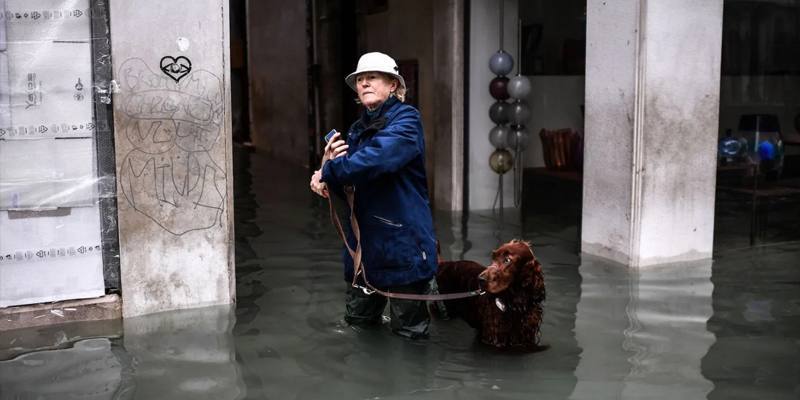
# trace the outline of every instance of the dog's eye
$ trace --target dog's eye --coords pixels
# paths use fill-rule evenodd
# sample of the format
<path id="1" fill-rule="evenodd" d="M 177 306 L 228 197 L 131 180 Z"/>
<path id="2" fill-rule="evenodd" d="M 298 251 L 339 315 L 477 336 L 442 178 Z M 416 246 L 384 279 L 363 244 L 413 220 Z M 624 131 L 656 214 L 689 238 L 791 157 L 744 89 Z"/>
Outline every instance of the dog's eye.
<path id="1" fill-rule="evenodd" d="M 505 264 L 510 264 L 512 260 L 511 259 L 509 256 L 505 256 L 504 261 Z"/>

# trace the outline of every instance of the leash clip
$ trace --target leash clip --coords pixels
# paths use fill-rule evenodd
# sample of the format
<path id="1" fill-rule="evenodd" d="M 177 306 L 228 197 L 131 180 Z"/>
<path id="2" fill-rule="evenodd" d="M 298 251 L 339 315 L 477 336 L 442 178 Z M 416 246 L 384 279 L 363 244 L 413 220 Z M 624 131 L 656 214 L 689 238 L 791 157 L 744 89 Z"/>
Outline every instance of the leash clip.
<path id="1" fill-rule="evenodd" d="M 356 288 L 361 289 L 364 294 L 369 296 L 370 295 L 376 292 L 377 291 L 367 288 L 367 287 L 356 284 L 352 284 L 352 286 Z"/>

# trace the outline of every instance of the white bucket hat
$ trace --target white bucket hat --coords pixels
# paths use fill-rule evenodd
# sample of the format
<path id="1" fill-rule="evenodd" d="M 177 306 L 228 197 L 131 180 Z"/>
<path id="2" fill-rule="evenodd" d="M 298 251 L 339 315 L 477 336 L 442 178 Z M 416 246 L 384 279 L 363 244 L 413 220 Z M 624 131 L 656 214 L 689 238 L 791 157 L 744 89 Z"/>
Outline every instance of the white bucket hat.
<path id="1" fill-rule="evenodd" d="M 357 65 L 356 71 L 346 76 L 345 81 L 352 90 L 356 91 L 355 83 L 357 75 L 366 72 L 381 72 L 392 76 L 398 79 L 400 86 L 405 89 L 406 87 L 403 77 L 399 73 L 399 69 L 394 59 L 384 53 L 376 52 L 364 53 L 360 58 Z"/>

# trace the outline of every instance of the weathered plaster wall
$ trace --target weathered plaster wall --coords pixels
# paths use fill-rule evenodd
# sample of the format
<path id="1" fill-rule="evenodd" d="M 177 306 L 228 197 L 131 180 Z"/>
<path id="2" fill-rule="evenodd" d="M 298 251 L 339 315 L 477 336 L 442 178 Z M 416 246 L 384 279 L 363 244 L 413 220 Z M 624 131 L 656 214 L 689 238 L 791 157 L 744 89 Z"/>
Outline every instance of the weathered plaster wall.
<path id="1" fill-rule="evenodd" d="M 489 131 L 496 125 L 490 120 L 488 112 L 494 101 L 489 92 L 489 83 L 495 76 L 488 67 L 490 57 L 498 50 L 500 33 L 499 28 L 499 2 L 492 0 L 478 0 L 470 2 L 469 66 L 469 102 L 468 119 L 469 149 L 468 153 L 469 173 L 469 205 L 472 210 L 491 209 L 499 184 L 498 176 L 489 167 L 489 159 L 494 149 L 488 139 Z M 504 0 L 504 50 L 512 55 L 515 61 L 514 69 L 508 76 L 517 74 L 517 18 L 518 0 Z M 504 175 L 504 202 L 506 207 L 513 207 L 513 175 L 509 173 Z"/>
<path id="2" fill-rule="evenodd" d="M 716 169 L 717 132 L 719 121 L 719 104 L 723 0 L 663 0 L 646 2 L 646 15 L 644 61 L 644 84 L 642 166 L 640 235 L 638 250 L 631 255 L 642 265 L 710 258 L 713 247 Z"/>
<path id="3" fill-rule="evenodd" d="M 306 4 L 301 1 L 258 0 L 248 2 L 248 58 L 250 89 L 251 139 L 258 150 L 298 165 L 307 165 L 309 156 L 308 141 L 308 119 L 307 112 L 308 100 L 306 24 Z"/>
<path id="4" fill-rule="evenodd" d="M 234 302 L 233 216 L 232 205 L 230 92 L 227 0 L 204 0 L 174 3 L 151 0 L 134 2 L 110 2 L 110 17 L 114 78 L 119 87 L 113 98 L 114 104 L 123 317 L 168 310 Z"/>
<path id="5" fill-rule="evenodd" d="M 631 1 L 589 3 L 587 13 L 586 140 L 585 148 L 582 251 L 636 266 L 710 258 L 712 250 L 715 184 L 715 169 L 719 100 L 722 13 L 722 0 Z"/>
<path id="6" fill-rule="evenodd" d="M 634 124 L 634 104 L 636 93 L 636 78 L 638 27 L 638 0 L 626 0 L 609 6 L 600 2 L 587 3 L 587 29 L 585 111 L 586 119 L 585 128 L 582 235 L 582 251 L 626 263 L 630 248 L 631 206 Z"/>

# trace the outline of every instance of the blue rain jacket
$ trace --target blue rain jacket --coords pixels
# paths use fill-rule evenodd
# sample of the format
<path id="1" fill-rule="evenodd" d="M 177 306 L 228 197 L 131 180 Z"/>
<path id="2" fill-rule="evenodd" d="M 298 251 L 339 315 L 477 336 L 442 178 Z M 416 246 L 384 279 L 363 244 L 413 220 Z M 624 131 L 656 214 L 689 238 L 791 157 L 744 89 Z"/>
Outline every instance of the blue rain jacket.
<path id="1" fill-rule="evenodd" d="M 391 96 L 376 113 L 365 113 L 350 127 L 345 140 L 349 146 L 347 155 L 326 162 L 322 171 L 322 178 L 331 192 L 343 197 L 342 186 L 354 186 L 354 207 L 361 234 L 362 259 L 370 283 L 379 288 L 387 288 L 432 278 L 437 268 L 435 237 L 430 209 L 424 160 L 424 136 L 419 111 Z M 348 251 L 344 248 L 345 280 L 350 281 L 353 276 L 353 261 Z M 343 220 L 348 241 L 355 250 L 355 238 L 349 226 L 349 209 L 347 219 Z"/>

